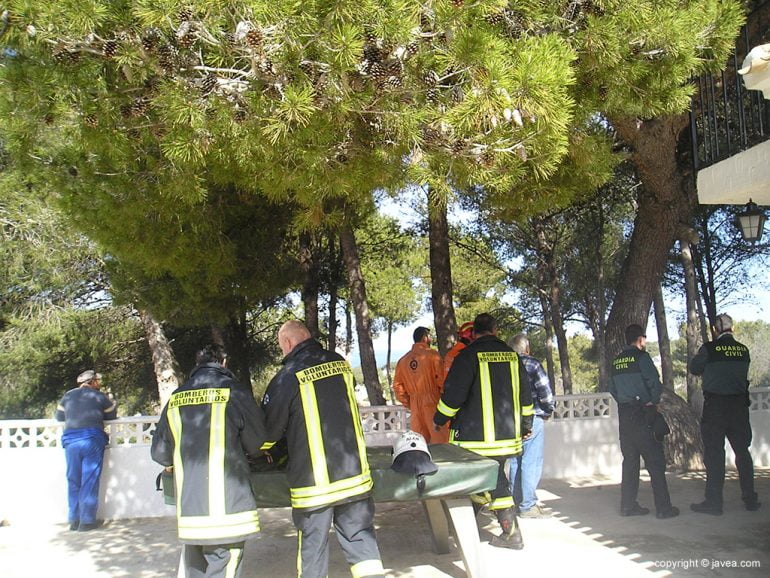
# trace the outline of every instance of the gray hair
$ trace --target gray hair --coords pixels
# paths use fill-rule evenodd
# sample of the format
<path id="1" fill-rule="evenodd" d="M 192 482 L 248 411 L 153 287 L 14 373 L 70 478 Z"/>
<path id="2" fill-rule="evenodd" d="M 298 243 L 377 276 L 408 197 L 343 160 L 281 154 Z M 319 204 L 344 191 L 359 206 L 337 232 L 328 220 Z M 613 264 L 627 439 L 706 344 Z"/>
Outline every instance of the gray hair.
<path id="1" fill-rule="evenodd" d="M 529 341 L 527 335 L 523 333 L 520 333 L 515 335 L 510 339 L 508 343 L 511 348 L 518 354 L 522 355 L 526 355 L 526 353 L 529 348 Z"/>

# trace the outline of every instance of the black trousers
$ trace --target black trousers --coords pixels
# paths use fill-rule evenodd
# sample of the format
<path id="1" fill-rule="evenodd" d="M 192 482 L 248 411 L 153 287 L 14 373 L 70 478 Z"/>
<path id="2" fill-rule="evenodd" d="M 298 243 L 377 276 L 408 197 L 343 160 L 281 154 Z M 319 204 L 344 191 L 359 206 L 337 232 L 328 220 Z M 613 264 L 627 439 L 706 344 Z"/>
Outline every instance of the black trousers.
<path id="1" fill-rule="evenodd" d="M 639 487 L 640 457 L 644 458 L 645 466 L 651 478 L 651 483 L 656 511 L 661 512 L 666 511 L 672 506 L 665 476 L 665 458 L 662 444 L 654 439 L 652 431 L 646 424 L 643 409 L 639 406 L 619 405 L 619 428 L 620 446 L 623 457 L 621 492 L 621 510 L 631 509 L 636 503 Z"/>
<path id="2" fill-rule="evenodd" d="M 183 558 L 186 578 L 239 578 L 241 571 L 241 565 L 245 541 L 235 543 L 218 545 L 199 545 L 183 544 Z"/>
<path id="3" fill-rule="evenodd" d="M 702 436 L 704 444 L 704 459 L 707 475 L 705 498 L 707 502 L 722 507 L 725 470 L 725 437 L 729 440 L 735 455 L 735 463 L 739 476 L 742 498 L 746 502 L 753 502 L 758 498 L 754 488 L 754 478 L 753 461 L 749 451 L 752 438 L 752 433 L 749 417 L 749 409 L 745 395 L 715 395 L 707 392 L 705 396 L 701 427 Z"/>
<path id="4" fill-rule="evenodd" d="M 292 514 L 293 522 L 298 531 L 298 575 L 302 578 L 325 578 L 328 574 L 329 552 L 329 531 L 333 522 L 338 541 L 350 566 L 353 578 L 366 577 L 385 577 L 374 529 L 374 504 L 371 498 L 332 506 L 312 511 L 293 509 Z"/>

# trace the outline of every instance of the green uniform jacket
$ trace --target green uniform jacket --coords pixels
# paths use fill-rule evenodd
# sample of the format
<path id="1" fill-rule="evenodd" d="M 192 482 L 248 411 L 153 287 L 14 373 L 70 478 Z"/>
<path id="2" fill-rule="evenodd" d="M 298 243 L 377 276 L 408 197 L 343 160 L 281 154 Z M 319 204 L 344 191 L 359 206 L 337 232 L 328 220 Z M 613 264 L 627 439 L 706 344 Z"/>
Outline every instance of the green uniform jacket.
<path id="1" fill-rule="evenodd" d="M 613 361 L 610 389 L 611 394 L 618 404 L 634 404 L 645 405 L 650 403 L 659 404 L 662 387 L 658 372 L 649 354 L 633 345 L 628 345 Z"/>
<path id="2" fill-rule="evenodd" d="M 288 447 L 288 463 L 287 474 L 293 508 L 313 510 L 341 503 L 363 499 L 371 493 L 373 483 L 368 462 L 362 424 L 355 395 L 353 373 L 347 362 L 338 354 L 325 350 L 312 338 L 297 345 L 283 360 L 284 366 L 268 385 L 263 401 L 268 431 L 268 440 L 262 448 L 268 450 L 285 436 Z"/>
<path id="3" fill-rule="evenodd" d="M 690 362 L 689 371 L 693 374 L 702 376 L 702 387 L 704 392 L 722 395 L 735 395 L 746 394 L 749 385 L 748 376 L 750 361 L 749 349 L 744 345 L 736 341 L 731 333 L 725 331 L 716 340 L 703 344 L 696 355 Z"/>
<path id="4" fill-rule="evenodd" d="M 264 415 L 252 396 L 241 388 L 230 371 L 215 362 L 196 366 L 185 384 L 173 392 L 162 413 L 153 437 L 151 452 L 153 460 L 165 466 L 173 465 L 177 500 L 178 535 L 181 542 L 192 544 L 224 544 L 241 541 L 259 531 L 256 503 L 250 484 L 250 471 L 246 454 L 259 455 L 265 436 Z"/>
<path id="5" fill-rule="evenodd" d="M 495 457 L 519 455 L 522 450 L 522 437 L 530 432 L 534 413 L 530 380 L 522 361 L 514 351 L 495 336 L 485 335 L 477 339 L 460 352 L 453 363 L 445 381 L 443 393 L 434 416 L 434 422 L 440 426 L 452 419 L 450 442 L 485 456 Z"/>

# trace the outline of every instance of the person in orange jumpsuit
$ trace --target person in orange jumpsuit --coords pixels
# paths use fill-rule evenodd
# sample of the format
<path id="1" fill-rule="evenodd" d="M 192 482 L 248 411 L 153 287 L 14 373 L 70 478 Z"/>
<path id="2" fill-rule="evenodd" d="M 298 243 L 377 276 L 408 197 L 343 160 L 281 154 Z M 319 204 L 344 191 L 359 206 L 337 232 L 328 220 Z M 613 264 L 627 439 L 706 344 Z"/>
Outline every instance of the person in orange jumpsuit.
<path id="1" fill-rule="evenodd" d="M 396 397 L 411 413 L 410 429 L 421 434 L 428 443 L 448 443 L 449 430 L 446 425 L 436 432 L 433 427 L 433 414 L 443 391 L 444 370 L 442 358 L 438 352 L 430 348 L 431 340 L 430 329 L 418 326 L 413 335 L 414 344 L 411 350 L 398 361 L 395 372 L 393 387 Z"/>
<path id="2" fill-rule="evenodd" d="M 460 326 L 457 332 L 457 340 L 455 344 L 446 354 L 444 358 L 444 378 L 448 375 L 449 371 L 456 356 L 469 344 L 473 341 L 473 322 L 466 322 Z"/>

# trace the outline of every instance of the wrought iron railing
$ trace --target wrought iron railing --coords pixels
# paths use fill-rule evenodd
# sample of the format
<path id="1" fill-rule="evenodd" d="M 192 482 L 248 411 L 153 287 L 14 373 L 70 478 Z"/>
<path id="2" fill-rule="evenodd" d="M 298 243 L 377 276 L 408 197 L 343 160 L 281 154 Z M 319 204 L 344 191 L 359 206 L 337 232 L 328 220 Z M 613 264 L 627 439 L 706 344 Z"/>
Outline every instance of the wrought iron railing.
<path id="1" fill-rule="evenodd" d="M 770 1 L 756 2 L 753 10 L 747 17 L 747 22 L 736 41 L 735 51 L 729 60 L 724 71 L 719 76 L 703 76 L 695 80 L 697 91 L 693 98 L 690 116 L 693 163 L 696 170 L 700 170 L 770 139 L 770 102 L 766 101 L 760 91 L 746 90 L 741 76 L 738 72 L 746 55 L 751 48 L 770 41 Z"/>

